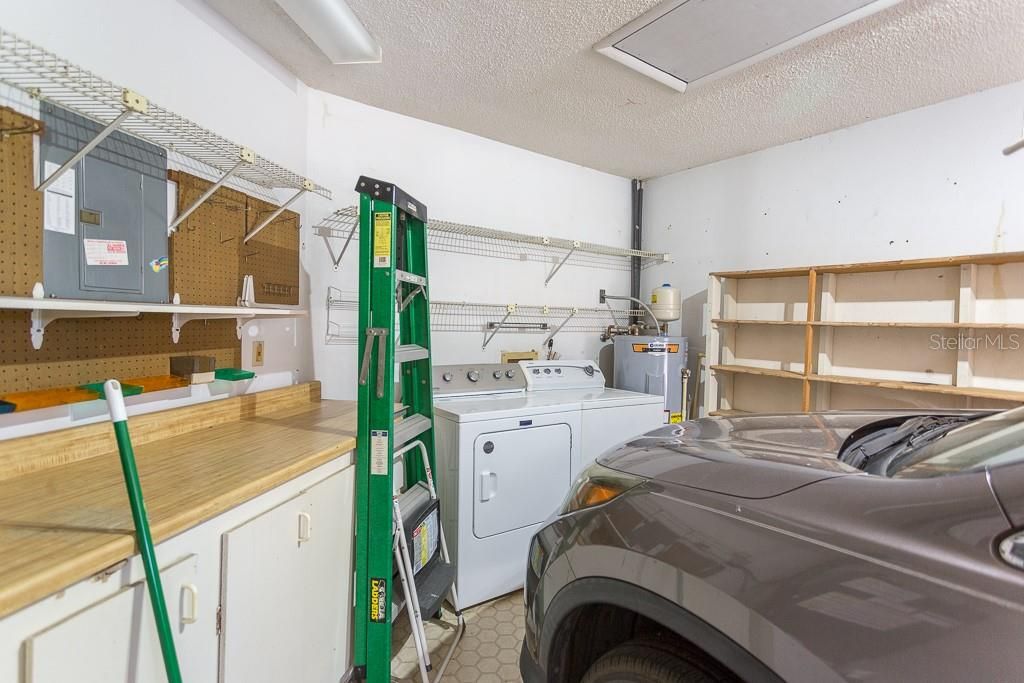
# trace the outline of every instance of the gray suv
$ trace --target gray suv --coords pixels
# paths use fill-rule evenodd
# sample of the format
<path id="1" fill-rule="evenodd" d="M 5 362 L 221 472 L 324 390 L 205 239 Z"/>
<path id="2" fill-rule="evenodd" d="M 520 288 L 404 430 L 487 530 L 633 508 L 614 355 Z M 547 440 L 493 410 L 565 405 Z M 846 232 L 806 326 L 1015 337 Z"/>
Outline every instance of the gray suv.
<path id="1" fill-rule="evenodd" d="M 858 412 L 709 418 L 664 427 L 606 453 L 579 478 L 561 510 L 531 541 L 526 581 L 526 632 L 520 664 L 526 683 L 564 681 L 573 683 L 744 681 L 1024 681 L 1024 407 L 1003 412 Z"/>

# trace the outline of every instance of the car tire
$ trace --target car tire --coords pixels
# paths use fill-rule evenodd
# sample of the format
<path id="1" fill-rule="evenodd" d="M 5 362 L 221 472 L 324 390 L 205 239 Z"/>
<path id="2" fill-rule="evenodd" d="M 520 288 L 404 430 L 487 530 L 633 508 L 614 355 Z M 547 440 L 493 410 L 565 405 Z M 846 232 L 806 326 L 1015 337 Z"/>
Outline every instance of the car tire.
<path id="1" fill-rule="evenodd" d="M 696 656 L 686 650 L 679 650 L 651 641 L 632 641 L 615 648 L 601 657 L 590 667 L 582 678 L 581 683 L 718 683 L 736 680 L 734 676 L 715 662 L 706 657 Z"/>

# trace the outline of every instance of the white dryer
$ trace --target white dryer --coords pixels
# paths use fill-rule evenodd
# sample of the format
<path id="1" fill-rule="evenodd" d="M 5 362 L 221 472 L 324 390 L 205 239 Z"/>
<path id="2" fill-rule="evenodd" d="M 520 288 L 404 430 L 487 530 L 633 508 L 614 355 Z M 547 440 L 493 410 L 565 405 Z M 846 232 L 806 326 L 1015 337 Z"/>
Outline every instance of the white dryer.
<path id="1" fill-rule="evenodd" d="M 595 363 L 588 361 L 524 361 L 517 365 L 435 366 L 433 370 L 435 444 L 438 487 L 446 538 L 457 568 L 457 583 L 461 606 L 467 607 L 521 588 L 524 579 L 529 542 L 536 530 L 558 509 L 578 473 L 602 452 L 622 441 L 662 425 L 662 397 L 604 388 L 604 377 Z"/>
<path id="2" fill-rule="evenodd" d="M 466 367 L 444 366 L 434 367 L 434 422 L 438 488 L 446 537 L 457 568 L 457 585 L 462 608 L 505 594 L 522 586 L 529 542 L 536 529 L 558 508 L 570 486 L 580 455 L 580 401 L 566 403 L 564 396 L 526 393 L 522 371 L 516 364 Z"/>

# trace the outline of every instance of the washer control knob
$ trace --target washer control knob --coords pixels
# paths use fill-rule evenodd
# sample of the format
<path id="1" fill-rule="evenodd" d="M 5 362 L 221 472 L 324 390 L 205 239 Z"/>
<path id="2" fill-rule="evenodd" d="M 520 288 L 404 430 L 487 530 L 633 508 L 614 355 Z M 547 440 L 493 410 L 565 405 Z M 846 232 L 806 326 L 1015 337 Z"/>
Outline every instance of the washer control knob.
<path id="1" fill-rule="evenodd" d="M 476 370 L 470 370 L 467 374 L 468 380 L 472 382 L 477 382 L 479 379 L 479 372 Z"/>
<path id="2" fill-rule="evenodd" d="M 551 374 L 551 369 L 549 368 L 545 368 L 544 371 L 545 374 Z"/>
<path id="3" fill-rule="evenodd" d="M 453 374 L 450 372 L 444 372 L 442 376 L 443 381 L 446 382 L 451 382 L 453 378 Z"/>
<path id="4" fill-rule="evenodd" d="M 585 374 L 589 377 L 590 377 L 594 376 L 595 372 L 594 367 L 589 365 L 583 367 L 583 369 Z"/>
<path id="5" fill-rule="evenodd" d="M 511 369 L 508 369 L 505 374 L 507 378 L 512 379 L 515 377 L 515 371 Z"/>
<path id="6" fill-rule="evenodd" d="M 502 376 L 502 372 L 499 370 L 495 370 L 494 372 L 493 370 L 493 375 L 494 379 L 499 380 L 500 380 Z"/>

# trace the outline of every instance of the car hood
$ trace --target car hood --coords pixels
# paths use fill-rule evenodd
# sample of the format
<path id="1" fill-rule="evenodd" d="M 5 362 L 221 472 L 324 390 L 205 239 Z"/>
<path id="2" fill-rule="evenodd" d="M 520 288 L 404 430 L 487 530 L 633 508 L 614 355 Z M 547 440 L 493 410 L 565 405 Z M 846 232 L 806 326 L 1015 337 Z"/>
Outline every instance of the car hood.
<path id="1" fill-rule="evenodd" d="M 631 441 L 599 458 L 601 465 L 652 479 L 743 498 L 765 498 L 777 495 L 819 480 L 840 476 L 855 475 L 868 476 L 836 459 L 839 449 L 852 431 L 869 423 L 891 417 L 909 415 L 906 411 L 859 411 L 800 414 L 767 414 L 706 418 L 663 427 Z"/>

